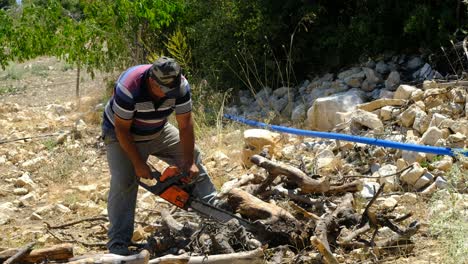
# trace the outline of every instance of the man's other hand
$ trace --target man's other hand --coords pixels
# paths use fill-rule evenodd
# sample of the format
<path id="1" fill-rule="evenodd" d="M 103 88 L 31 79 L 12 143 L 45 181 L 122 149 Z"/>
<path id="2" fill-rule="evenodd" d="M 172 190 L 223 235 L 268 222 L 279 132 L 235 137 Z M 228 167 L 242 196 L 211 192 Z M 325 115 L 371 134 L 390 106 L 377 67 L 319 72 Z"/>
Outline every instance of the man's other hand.
<path id="1" fill-rule="evenodd" d="M 151 176 L 151 170 L 147 164 L 142 164 L 138 166 L 135 166 L 135 170 L 136 176 L 142 178 L 149 179 L 153 178 Z"/>

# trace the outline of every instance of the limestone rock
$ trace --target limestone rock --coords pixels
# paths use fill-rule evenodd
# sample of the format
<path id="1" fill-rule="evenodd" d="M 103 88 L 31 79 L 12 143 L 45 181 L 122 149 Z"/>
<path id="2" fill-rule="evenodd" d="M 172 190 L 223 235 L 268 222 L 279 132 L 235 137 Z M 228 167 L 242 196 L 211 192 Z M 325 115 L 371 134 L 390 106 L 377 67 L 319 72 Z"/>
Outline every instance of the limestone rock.
<path id="1" fill-rule="evenodd" d="M 419 89 L 416 88 L 416 87 L 408 85 L 400 85 L 395 92 L 394 97 L 394 99 L 402 99 L 406 100 L 410 99 L 413 92 Z"/>
<path id="2" fill-rule="evenodd" d="M 326 97 L 321 98 L 317 99 L 307 113 L 307 120 L 308 124 L 312 130 L 325 131 L 329 131 L 333 129 L 340 121 L 337 117 L 337 112 L 346 112 L 353 111 L 357 105 L 362 104 L 364 101 L 362 97 L 362 92 L 354 89 L 348 92 Z"/>
<path id="3" fill-rule="evenodd" d="M 400 180 L 412 186 L 416 183 L 419 178 L 426 172 L 426 169 L 421 167 L 421 166 L 419 163 L 415 162 L 414 164 L 413 162 L 413 167 L 403 172 L 400 177 Z"/>
<path id="4" fill-rule="evenodd" d="M 379 188 L 380 188 L 380 184 L 375 182 L 369 181 L 364 181 L 363 186 L 363 188 L 360 193 L 363 198 L 367 198 L 368 199 L 374 197 L 374 196 Z"/>
<path id="5" fill-rule="evenodd" d="M 250 167 L 252 164 L 250 160 L 250 156 L 261 153 L 266 147 L 270 156 L 274 156 L 276 152 L 276 146 L 280 140 L 280 134 L 272 132 L 262 129 L 251 129 L 244 131 L 244 143 L 245 143 L 242 155 L 242 159 L 245 166 Z"/>
<path id="6" fill-rule="evenodd" d="M 378 170 L 377 175 L 380 176 L 379 181 L 380 185 L 381 184 L 385 183 L 384 191 L 394 191 L 398 189 L 397 178 L 396 171 L 397 173 L 397 166 L 389 164 L 387 164 L 383 166 Z M 393 176 L 388 176 L 391 175 Z"/>
<path id="7" fill-rule="evenodd" d="M 392 91 L 396 89 L 400 83 L 400 74 L 396 71 L 392 71 L 387 78 L 386 82 L 385 80 L 385 85 L 386 89 L 392 90 Z"/>
<path id="8" fill-rule="evenodd" d="M 422 135 L 421 142 L 422 144 L 434 146 L 436 145 L 437 141 L 443 137 L 442 131 L 439 128 L 435 127 L 431 127 Z"/>
<path id="9" fill-rule="evenodd" d="M 414 188 L 418 190 L 424 187 L 430 185 L 428 184 L 432 183 L 435 177 L 429 172 L 425 172 L 416 182 L 414 185 Z"/>
<path id="10" fill-rule="evenodd" d="M 341 160 L 334 155 L 332 151 L 326 149 L 319 152 L 316 157 L 316 165 L 317 173 L 321 175 L 326 175 L 330 174 L 340 168 L 342 164 L 341 165 Z"/>
<path id="11" fill-rule="evenodd" d="M 351 119 L 351 129 L 357 131 L 361 130 L 361 126 L 375 131 L 380 133 L 383 132 L 383 124 L 382 122 L 377 115 L 366 111 L 361 110 L 357 110 L 353 112 Z"/>
<path id="12" fill-rule="evenodd" d="M 382 98 L 380 99 L 374 100 L 370 102 L 358 105 L 357 108 L 360 109 L 370 112 L 386 106 L 401 106 L 403 105 L 408 101 L 400 99 L 394 99 Z"/>

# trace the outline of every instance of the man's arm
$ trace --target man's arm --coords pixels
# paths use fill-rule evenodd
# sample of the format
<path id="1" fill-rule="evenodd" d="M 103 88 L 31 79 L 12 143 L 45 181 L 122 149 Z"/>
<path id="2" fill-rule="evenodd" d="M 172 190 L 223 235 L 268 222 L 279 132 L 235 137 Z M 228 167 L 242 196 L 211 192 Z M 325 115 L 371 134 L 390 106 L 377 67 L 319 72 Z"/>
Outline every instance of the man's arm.
<path id="1" fill-rule="evenodd" d="M 194 152 L 195 142 L 193 121 L 192 117 L 191 112 L 186 112 L 188 113 L 180 114 L 176 115 L 176 119 L 178 124 L 180 141 L 183 149 L 183 166 L 181 169 L 184 171 L 189 172 L 191 177 L 197 177 L 199 172 L 195 164 L 194 157 Z"/>
<path id="2" fill-rule="evenodd" d="M 144 178 L 151 178 L 151 171 L 149 167 L 138 152 L 132 136 L 130 132 L 130 128 L 133 121 L 120 118 L 116 115 L 114 115 L 115 123 L 115 129 L 116 135 L 120 145 L 132 163 L 136 174 L 136 176 Z"/>

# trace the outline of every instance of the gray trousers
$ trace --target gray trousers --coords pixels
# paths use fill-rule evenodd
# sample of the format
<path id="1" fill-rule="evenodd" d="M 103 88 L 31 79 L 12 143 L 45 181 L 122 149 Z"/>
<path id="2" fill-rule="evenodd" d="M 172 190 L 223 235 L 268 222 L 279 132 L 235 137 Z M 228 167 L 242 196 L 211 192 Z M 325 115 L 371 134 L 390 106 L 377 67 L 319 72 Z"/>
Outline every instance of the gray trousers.
<path id="1" fill-rule="evenodd" d="M 110 223 L 108 234 L 109 240 L 106 246 L 110 249 L 113 246 L 119 244 L 126 246 L 130 244 L 134 229 L 134 223 L 138 186 L 133 166 L 117 140 L 113 131 L 108 131 L 103 133 L 103 137 L 106 145 L 107 157 L 111 176 L 107 210 Z M 144 160 L 148 159 L 149 155 L 153 155 L 171 165 L 179 166 L 182 161 L 183 157 L 182 147 L 180 142 L 178 129 L 167 122 L 157 139 L 141 142 L 136 142 L 136 146 L 141 156 Z M 209 177 L 206 170 L 202 164 L 198 149 L 196 147 L 195 152 L 195 162 L 199 169 L 200 174 L 196 184 L 191 194 L 209 203 L 215 202 L 216 190 Z"/>

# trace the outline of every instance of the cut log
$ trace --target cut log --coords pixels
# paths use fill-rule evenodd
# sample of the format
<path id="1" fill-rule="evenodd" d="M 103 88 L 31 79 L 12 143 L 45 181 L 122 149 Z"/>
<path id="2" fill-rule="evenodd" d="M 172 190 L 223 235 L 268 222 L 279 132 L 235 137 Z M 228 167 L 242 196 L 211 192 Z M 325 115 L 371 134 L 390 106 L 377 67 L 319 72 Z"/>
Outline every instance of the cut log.
<path id="1" fill-rule="evenodd" d="M 307 193 L 323 193 L 329 191 L 330 185 L 329 178 L 325 178 L 325 177 L 320 180 L 316 180 L 310 177 L 298 168 L 277 162 L 274 162 L 263 157 L 258 155 L 254 155 L 250 158 L 252 162 L 261 167 L 266 169 L 271 176 L 271 178 L 275 177 L 279 175 L 284 175 L 291 181 L 295 183 L 300 187 L 302 192 Z"/>
<path id="2" fill-rule="evenodd" d="M 189 222 L 186 222 L 186 224 L 182 224 L 180 223 L 175 219 L 173 217 L 168 210 L 162 210 L 161 213 L 162 220 L 163 224 L 167 226 L 170 230 L 176 234 L 180 234 L 186 236 L 191 236 L 195 231 L 195 230 L 199 227 L 194 224 Z"/>
<path id="3" fill-rule="evenodd" d="M 35 242 L 32 242 L 23 247 L 18 250 L 18 252 L 9 258 L 4 262 L 2 263 L 7 264 L 12 264 L 18 262 L 19 259 L 28 254 L 29 254 L 35 244 Z"/>
<path id="4" fill-rule="evenodd" d="M 113 254 L 100 254 L 88 256 L 83 256 L 71 259 L 69 264 L 107 264 L 122 263 L 129 264 L 145 264 L 149 262 L 150 253 L 146 250 L 142 250 L 139 254 L 128 256 L 124 256 Z"/>
<path id="5" fill-rule="evenodd" d="M 179 256 L 175 256 L 169 255 L 162 257 L 150 260 L 149 263 L 152 264 L 186 264 L 184 263 L 193 264 L 223 264 L 227 263 L 236 264 L 257 264 L 264 263 L 264 256 L 263 249 L 260 248 L 255 250 L 243 252 L 216 255 L 204 256 L 189 256 L 185 255 Z"/>
<path id="6" fill-rule="evenodd" d="M 62 244 L 47 248 L 33 250 L 26 255 L 19 259 L 18 262 L 23 263 L 33 263 L 42 262 L 46 260 L 51 261 L 64 261 L 69 259 L 73 257 L 73 245 L 68 243 L 66 244 Z M 17 253 L 20 249 L 10 249 L 12 250 L 7 250 L 0 252 L 0 262 L 1 262 L 11 257 Z"/>
<path id="7" fill-rule="evenodd" d="M 269 224 L 273 224 L 281 220 L 287 223 L 297 223 L 297 221 L 292 214 L 291 214 L 286 210 L 276 205 L 265 202 L 258 198 L 238 188 L 234 188 L 227 194 L 228 200 L 229 205 L 235 210 L 243 216 L 252 220 L 262 220 L 263 223 Z"/>

